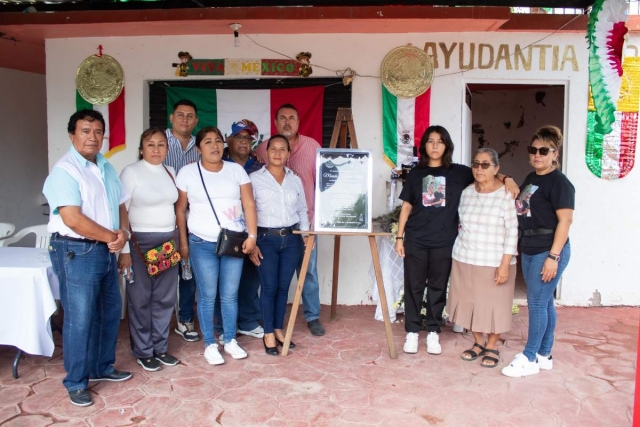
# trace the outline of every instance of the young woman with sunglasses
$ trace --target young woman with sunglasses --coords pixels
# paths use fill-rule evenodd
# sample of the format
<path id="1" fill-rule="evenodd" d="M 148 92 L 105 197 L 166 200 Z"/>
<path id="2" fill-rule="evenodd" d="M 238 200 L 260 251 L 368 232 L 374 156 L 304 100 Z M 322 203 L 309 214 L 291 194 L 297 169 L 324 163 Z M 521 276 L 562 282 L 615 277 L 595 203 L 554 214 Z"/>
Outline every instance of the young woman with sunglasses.
<path id="1" fill-rule="evenodd" d="M 418 166 L 411 171 L 401 193 L 400 198 L 403 202 L 399 218 L 395 250 L 404 260 L 405 329 L 407 333 L 403 351 L 412 354 L 418 351 L 419 332 L 421 328 L 421 310 L 424 292 L 427 286 L 427 352 L 431 354 L 440 354 L 442 350 L 439 341 L 443 312 L 446 301 L 446 292 L 452 261 L 452 250 L 458 231 L 458 209 L 462 191 L 475 181 L 470 167 L 453 163 L 452 158 L 454 147 L 448 131 L 443 126 L 431 126 L 426 130 L 421 139 L 419 148 L 420 160 Z M 507 190 L 515 196 L 520 191 L 512 178 L 498 174 L 498 179 L 506 184 Z M 437 203 L 430 202 L 427 194 L 431 186 L 444 196 L 439 198 Z"/>
<path id="2" fill-rule="evenodd" d="M 521 254 L 522 271 L 526 283 L 529 314 L 529 326 L 527 343 L 523 352 L 515 356 L 514 360 L 502 370 L 503 374 L 510 377 L 519 377 L 537 374 L 541 369 L 550 370 L 553 366 L 551 351 L 553 343 L 556 318 L 554 303 L 554 294 L 562 274 L 569 261 L 571 253 L 568 235 L 575 205 L 575 190 L 573 185 L 561 171 L 558 159 L 562 141 L 562 133 L 556 126 L 543 126 L 533 136 L 528 150 L 530 163 L 535 170 L 527 176 L 521 187 L 521 192 L 518 198 L 519 204 L 528 206 L 526 210 L 518 210 L 519 232 L 519 250 Z"/>

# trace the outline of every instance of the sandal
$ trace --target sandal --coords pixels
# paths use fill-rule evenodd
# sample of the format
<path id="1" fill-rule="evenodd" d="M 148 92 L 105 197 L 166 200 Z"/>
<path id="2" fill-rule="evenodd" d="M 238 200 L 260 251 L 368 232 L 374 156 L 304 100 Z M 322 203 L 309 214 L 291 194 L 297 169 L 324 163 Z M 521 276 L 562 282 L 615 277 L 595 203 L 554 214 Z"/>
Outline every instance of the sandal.
<path id="1" fill-rule="evenodd" d="M 467 361 L 472 361 L 476 360 L 479 356 L 483 355 L 485 351 L 485 348 L 481 345 L 477 343 L 474 343 L 471 349 L 465 350 L 462 354 L 461 356 L 462 360 Z M 477 353 L 473 350 L 475 347 L 479 348 L 481 351 Z M 467 355 L 470 357 L 465 357 L 463 356 Z"/>
<path id="2" fill-rule="evenodd" d="M 496 349 L 497 350 L 491 349 L 485 349 L 484 352 L 485 354 L 481 362 L 481 366 L 487 368 L 493 368 L 497 366 L 499 362 L 499 358 L 500 352 Z M 495 355 L 499 357 L 496 357 L 486 355 L 486 353 L 490 353 Z M 493 362 L 491 363 L 486 363 L 484 362 Z"/>

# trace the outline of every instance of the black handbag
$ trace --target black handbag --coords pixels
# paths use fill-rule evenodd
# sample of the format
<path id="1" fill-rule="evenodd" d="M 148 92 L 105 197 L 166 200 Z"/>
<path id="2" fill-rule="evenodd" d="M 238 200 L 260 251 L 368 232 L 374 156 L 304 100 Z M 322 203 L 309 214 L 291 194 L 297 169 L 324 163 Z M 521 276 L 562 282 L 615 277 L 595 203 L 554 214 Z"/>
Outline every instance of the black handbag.
<path id="1" fill-rule="evenodd" d="M 242 246 L 244 242 L 248 237 L 248 233 L 243 231 L 241 232 L 222 228 L 204 181 L 199 162 L 197 164 L 202 184 L 206 195 L 220 229 L 220 231 L 217 239 L 216 252 L 217 256 L 231 256 L 241 258 L 246 257 L 242 250 Z"/>

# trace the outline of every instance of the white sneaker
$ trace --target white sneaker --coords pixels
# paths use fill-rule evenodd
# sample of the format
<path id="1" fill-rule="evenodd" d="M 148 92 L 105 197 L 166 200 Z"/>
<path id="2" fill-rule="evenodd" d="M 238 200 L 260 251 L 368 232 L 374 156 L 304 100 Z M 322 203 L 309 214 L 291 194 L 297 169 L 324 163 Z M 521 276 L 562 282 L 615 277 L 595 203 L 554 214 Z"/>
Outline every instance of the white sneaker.
<path id="1" fill-rule="evenodd" d="M 528 359 L 524 354 L 520 353 L 515 356 L 513 361 L 507 366 L 502 369 L 502 374 L 509 377 L 516 378 L 532 375 L 538 374 L 541 370 L 537 361 L 531 362 Z"/>
<path id="2" fill-rule="evenodd" d="M 238 330 L 237 332 L 241 334 L 257 338 L 263 338 L 264 334 L 264 330 L 262 326 L 258 325 L 254 330 L 248 331 Z"/>
<path id="3" fill-rule="evenodd" d="M 454 323 L 452 328 L 454 333 L 460 333 L 464 332 L 464 328 L 461 326 Z"/>
<path id="4" fill-rule="evenodd" d="M 537 359 L 538 365 L 541 370 L 552 370 L 553 366 L 553 359 L 551 354 L 547 357 L 537 354 Z"/>
<path id="5" fill-rule="evenodd" d="M 438 355 L 442 353 L 442 349 L 439 340 L 439 334 L 436 332 L 429 332 L 427 336 L 426 342 L 427 346 L 427 353 L 431 354 Z"/>
<path id="6" fill-rule="evenodd" d="M 418 352 L 419 333 L 413 333 L 409 332 L 406 336 L 405 341 L 403 348 L 403 352 L 410 354 L 414 354 Z"/>
<path id="7" fill-rule="evenodd" d="M 246 351 L 240 347 L 235 339 L 230 342 L 224 344 L 224 349 L 225 353 L 230 354 L 232 358 L 237 359 L 242 359 L 247 357 Z"/>
<path id="8" fill-rule="evenodd" d="M 217 344 L 211 344 L 205 349 L 204 356 L 208 363 L 212 365 L 217 365 L 224 364 L 225 360 L 219 352 Z"/>
<path id="9" fill-rule="evenodd" d="M 199 341 L 200 337 L 197 331 L 195 331 L 194 322 L 189 322 L 181 323 L 178 319 L 176 328 L 174 330 L 177 334 L 181 335 L 186 341 L 191 342 Z"/>

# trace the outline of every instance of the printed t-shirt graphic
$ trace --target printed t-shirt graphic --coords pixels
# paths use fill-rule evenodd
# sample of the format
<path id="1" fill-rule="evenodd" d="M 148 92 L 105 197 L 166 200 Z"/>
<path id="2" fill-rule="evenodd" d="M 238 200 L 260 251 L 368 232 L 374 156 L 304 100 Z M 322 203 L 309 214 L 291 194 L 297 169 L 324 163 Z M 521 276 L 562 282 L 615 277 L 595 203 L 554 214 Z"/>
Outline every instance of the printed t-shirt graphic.
<path id="1" fill-rule="evenodd" d="M 446 177 L 442 176 L 435 177 L 432 175 L 428 175 L 422 179 L 422 202 L 425 207 L 446 207 L 446 201 L 445 196 L 446 192 Z"/>
<path id="2" fill-rule="evenodd" d="M 531 197 L 536 191 L 539 187 L 535 185 L 529 184 L 524 189 L 519 195 L 515 201 L 516 207 L 517 215 L 523 215 L 531 218 L 530 201 Z"/>

